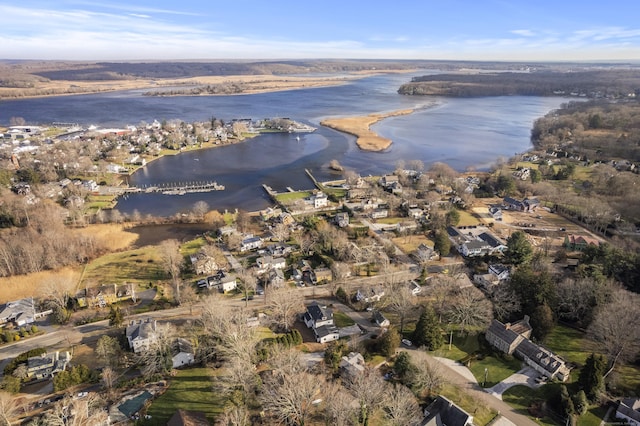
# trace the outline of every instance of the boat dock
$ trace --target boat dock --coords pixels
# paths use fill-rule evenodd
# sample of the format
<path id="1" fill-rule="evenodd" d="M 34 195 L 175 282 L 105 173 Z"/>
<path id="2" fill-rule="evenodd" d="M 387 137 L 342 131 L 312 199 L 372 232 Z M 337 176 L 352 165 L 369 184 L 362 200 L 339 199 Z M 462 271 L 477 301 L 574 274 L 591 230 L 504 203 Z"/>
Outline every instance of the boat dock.
<path id="1" fill-rule="evenodd" d="M 183 195 L 189 193 L 198 193 L 225 190 L 225 186 L 221 185 L 214 181 L 208 182 L 197 182 L 175 183 L 166 183 L 158 185 L 153 185 L 141 187 L 131 186 L 123 189 L 123 193 L 161 193 L 164 195 Z"/>

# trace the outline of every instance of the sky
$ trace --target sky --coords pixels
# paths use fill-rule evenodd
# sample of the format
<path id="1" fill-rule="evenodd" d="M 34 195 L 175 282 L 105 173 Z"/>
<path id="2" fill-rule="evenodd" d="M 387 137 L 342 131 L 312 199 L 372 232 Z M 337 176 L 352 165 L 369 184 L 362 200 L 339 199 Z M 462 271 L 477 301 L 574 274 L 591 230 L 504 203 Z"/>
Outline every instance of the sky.
<path id="1" fill-rule="evenodd" d="M 359 59 L 490 60 L 513 61 L 640 61 L 640 7 L 635 0 L 525 0 L 270 0 L 177 0 L 104 1 L 98 0 L 2 0 L 0 7 L 0 59 L 98 60 L 229 60 L 252 59 L 264 60 L 330 58 Z"/>

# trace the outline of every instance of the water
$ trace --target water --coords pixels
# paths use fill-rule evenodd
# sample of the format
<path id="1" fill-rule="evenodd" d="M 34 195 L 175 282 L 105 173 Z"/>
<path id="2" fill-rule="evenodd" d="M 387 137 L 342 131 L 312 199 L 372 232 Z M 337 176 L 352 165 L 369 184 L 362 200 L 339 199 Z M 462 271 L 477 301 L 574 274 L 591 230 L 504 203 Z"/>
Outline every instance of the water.
<path id="1" fill-rule="evenodd" d="M 159 194 L 135 194 L 119 201 L 118 209 L 127 214 L 137 210 L 142 214 L 167 215 L 187 211 L 198 201 L 203 200 L 218 210 L 241 208 L 255 211 L 270 204 L 261 186 L 264 182 L 277 190 L 311 188 L 312 184 L 303 171 L 308 167 L 319 180 L 338 177 L 326 167 L 335 158 L 345 167 L 365 175 L 385 173 L 393 169 L 399 160 L 420 159 L 427 165 L 437 161 L 446 163 L 458 170 L 469 168 L 486 169 L 500 156 L 509 157 L 530 147 L 530 130 L 535 119 L 560 106 L 564 99 L 531 97 L 498 97 L 454 99 L 400 96 L 396 92 L 399 85 L 410 80 L 411 75 L 370 76 L 341 86 L 259 94 L 211 97 L 146 97 L 139 91 L 33 99 L 0 102 L 0 122 L 8 122 L 10 117 L 23 117 L 28 123 L 75 122 L 85 125 L 121 126 L 165 119 L 169 120 L 200 121 L 216 117 L 227 120 L 237 118 L 287 117 L 319 127 L 315 133 L 299 135 L 301 140 L 297 141 L 294 134 L 265 134 L 244 143 L 162 158 L 152 162 L 130 178 L 130 184 L 154 185 L 164 182 L 180 182 L 214 180 L 226 187 L 225 191 L 170 196 Z M 355 144 L 355 138 L 318 125 L 324 117 L 358 115 L 409 108 L 416 109 L 414 114 L 389 118 L 373 126 L 374 131 L 395 141 L 390 149 L 382 153 L 362 152 Z"/>

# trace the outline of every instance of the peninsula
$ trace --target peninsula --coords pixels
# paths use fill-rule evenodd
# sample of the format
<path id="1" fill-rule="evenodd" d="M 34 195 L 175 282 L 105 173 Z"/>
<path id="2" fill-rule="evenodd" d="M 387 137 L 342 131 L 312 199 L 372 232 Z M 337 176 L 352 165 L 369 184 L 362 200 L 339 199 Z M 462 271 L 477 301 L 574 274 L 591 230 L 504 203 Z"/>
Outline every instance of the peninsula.
<path id="1" fill-rule="evenodd" d="M 323 120 L 320 124 L 327 127 L 346 133 L 353 135 L 357 137 L 356 143 L 360 149 L 367 151 L 383 151 L 389 148 L 392 143 L 391 139 L 381 137 L 376 133 L 370 130 L 370 126 L 386 118 L 394 116 L 407 115 L 413 113 L 414 109 L 407 109 L 384 113 L 375 113 L 364 116 L 333 118 Z"/>

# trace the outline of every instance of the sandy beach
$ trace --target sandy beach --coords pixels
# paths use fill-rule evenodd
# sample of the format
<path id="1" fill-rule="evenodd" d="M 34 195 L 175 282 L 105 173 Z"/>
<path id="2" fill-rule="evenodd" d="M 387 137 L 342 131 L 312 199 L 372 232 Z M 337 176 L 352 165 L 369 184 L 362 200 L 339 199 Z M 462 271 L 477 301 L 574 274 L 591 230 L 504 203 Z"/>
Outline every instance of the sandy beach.
<path id="1" fill-rule="evenodd" d="M 406 115 L 413 113 L 414 109 L 407 109 L 384 113 L 376 113 L 365 116 L 361 116 L 337 118 L 332 118 L 324 120 L 319 124 L 357 137 L 356 143 L 360 149 L 368 151 L 383 151 L 389 148 L 393 140 L 382 137 L 370 130 L 370 126 L 386 118 L 395 116 Z"/>

